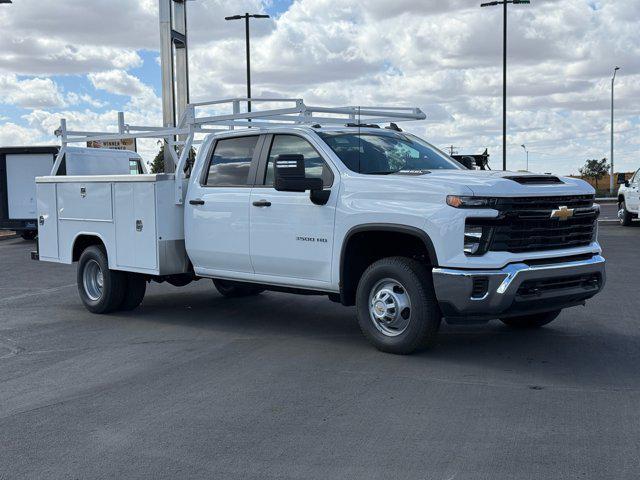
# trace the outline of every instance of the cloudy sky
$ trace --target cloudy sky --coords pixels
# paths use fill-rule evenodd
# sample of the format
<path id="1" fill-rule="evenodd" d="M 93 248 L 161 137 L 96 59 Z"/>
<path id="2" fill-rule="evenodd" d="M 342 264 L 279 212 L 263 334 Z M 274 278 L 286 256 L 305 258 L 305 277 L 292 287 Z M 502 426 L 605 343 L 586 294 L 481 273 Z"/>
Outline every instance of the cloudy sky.
<path id="1" fill-rule="evenodd" d="M 241 96 L 245 93 L 244 34 L 242 22 L 225 22 L 223 17 L 247 11 L 269 13 L 273 18 L 252 23 L 252 75 L 254 96 L 303 97 L 308 105 L 393 105 L 420 106 L 429 119 L 406 127 L 442 148 L 453 144 L 460 153 L 475 153 L 488 147 L 494 168 L 501 164 L 501 8 L 480 8 L 477 0 L 197 0 L 189 2 L 191 101 Z M 530 150 L 530 170 L 565 174 L 575 173 L 587 158 L 609 157 L 610 82 L 613 65 L 621 65 L 616 82 L 616 165 L 627 171 L 640 167 L 640 3 L 636 0 L 531 0 L 531 4 L 509 7 L 509 124 L 508 153 L 510 169 L 525 168 L 523 142 Z M 56 143 L 52 133 L 64 116 L 72 129 L 103 129 L 115 124 L 117 110 L 127 111 L 127 123 L 161 125 L 159 46 L 157 0 L 13 0 L 13 4 L 0 6 L 0 27 L 4 39 L 0 57 L 0 146 Z M 156 145 L 145 142 L 141 152 L 148 157 L 153 155 Z"/>

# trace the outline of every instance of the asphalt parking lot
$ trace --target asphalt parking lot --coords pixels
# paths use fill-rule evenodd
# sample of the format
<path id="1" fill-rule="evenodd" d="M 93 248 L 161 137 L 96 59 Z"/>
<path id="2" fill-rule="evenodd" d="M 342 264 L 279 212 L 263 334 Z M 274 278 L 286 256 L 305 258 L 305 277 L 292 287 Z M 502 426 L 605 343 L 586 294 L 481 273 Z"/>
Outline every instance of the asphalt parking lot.
<path id="1" fill-rule="evenodd" d="M 370 347 L 358 330 L 353 311 L 322 298 L 266 293 L 255 299 L 223 299 L 206 280 L 182 288 L 152 284 L 139 311 L 104 316 L 90 315 L 80 304 L 75 285 L 75 267 L 29 261 L 33 243 L 17 239 L 0 241 L 0 479 L 65 478 L 166 478 L 277 479 L 285 478 L 442 479 L 633 479 L 640 475 L 640 277 L 640 222 L 629 228 L 603 222 L 599 231 L 608 262 L 608 283 L 603 293 L 585 306 L 567 310 L 549 327 L 533 332 L 512 331 L 498 322 L 468 327 L 443 326 L 436 349 L 407 357 L 382 354 Z"/>

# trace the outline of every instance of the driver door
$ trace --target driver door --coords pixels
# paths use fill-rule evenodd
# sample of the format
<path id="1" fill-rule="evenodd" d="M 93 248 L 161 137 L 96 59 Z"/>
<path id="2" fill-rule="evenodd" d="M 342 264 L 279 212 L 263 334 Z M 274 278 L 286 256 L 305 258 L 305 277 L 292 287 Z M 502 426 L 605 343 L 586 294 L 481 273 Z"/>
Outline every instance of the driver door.
<path id="1" fill-rule="evenodd" d="M 337 187 L 334 183 L 334 174 L 329 164 L 309 140 L 299 135 L 285 134 L 274 134 L 266 137 L 261 160 L 259 164 L 255 185 L 251 194 L 250 215 L 250 229 L 251 261 L 256 275 L 266 275 L 272 277 L 281 277 L 282 283 L 294 285 L 301 284 L 309 285 L 309 281 L 330 283 L 331 277 L 331 267 L 333 252 L 333 234 L 337 195 Z M 333 187 L 333 192 L 325 205 L 316 205 L 311 202 L 309 192 L 288 192 L 276 191 L 274 187 L 274 162 L 276 157 L 285 154 L 300 154 L 304 156 L 306 177 L 322 177 L 325 190 Z"/>

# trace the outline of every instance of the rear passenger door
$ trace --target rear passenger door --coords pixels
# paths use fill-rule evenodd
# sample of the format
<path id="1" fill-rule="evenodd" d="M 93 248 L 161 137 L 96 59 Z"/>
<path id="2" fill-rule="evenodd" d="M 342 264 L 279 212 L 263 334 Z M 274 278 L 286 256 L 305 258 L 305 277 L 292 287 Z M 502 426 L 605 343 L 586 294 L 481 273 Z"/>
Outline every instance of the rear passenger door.
<path id="1" fill-rule="evenodd" d="M 186 247 L 196 273 L 210 274 L 230 272 L 253 273 L 250 256 L 250 247 L 249 212 L 251 191 L 262 139 L 257 134 L 218 139 L 213 146 L 209 158 L 200 175 L 191 181 L 188 191 L 185 206 Z"/>
<path id="2" fill-rule="evenodd" d="M 330 166 L 309 140 L 299 135 L 287 134 L 274 134 L 266 136 L 255 185 L 252 191 L 250 212 L 251 230 L 251 260 L 256 274 L 282 278 L 282 283 L 296 285 L 312 285 L 309 281 L 330 282 L 334 223 L 337 188 L 334 184 L 335 175 Z M 309 192 L 279 192 L 274 189 L 274 160 L 280 154 L 300 154 L 304 155 L 306 177 L 322 177 L 325 189 L 334 188 L 326 205 L 316 205 L 311 202 Z"/>

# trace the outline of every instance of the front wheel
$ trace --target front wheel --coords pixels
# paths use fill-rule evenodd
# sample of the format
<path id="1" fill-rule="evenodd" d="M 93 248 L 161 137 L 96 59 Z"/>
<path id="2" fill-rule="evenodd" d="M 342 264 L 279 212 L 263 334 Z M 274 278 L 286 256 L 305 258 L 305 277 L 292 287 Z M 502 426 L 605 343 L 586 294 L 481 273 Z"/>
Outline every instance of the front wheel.
<path id="1" fill-rule="evenodd" d="M 500 319 L 504 324 L 514 328 L 526 329 L 539 328 L 555 320 L 561 312 L 561 309 L 548 312 L 512 317 L 508 317 Z"/>
<path id="2" fill-rule="evenodd" d="M 631 225 L 632 221 L 632 214 L 626 209 L 626 205 L 625 201 L 623 201 L 619 203 L 618 217 L 621 225 L 623 226 L 627 226 Z"/>
<path id="3" fill-rule="evenodd" d="M 402 257 L 388 257 L 375 262 L 365 270 L 358 285 L 356 296 L 356 306 L 359 325 L 366 338 L 378 349 L 385 352 L 399 354 L 409 354 L 422 347 L 432 346 L 435 342 L 442 317 L 434 291 L 431 273 L 425 265 L 413 259 Z"/>
<path id="4" fill-rule="evenodd" d="M 77 279 L 78 290 L 81 299 L 86 308 L 93 313 L 101 314 L 111 312 L 120 308 L 124 299 L 126 279 L 123 272 L 110 270 L 108 264 L 107 256 L 103 248 L 95 245 L 86 248 L 82 253 L 78 262 Z"/>

